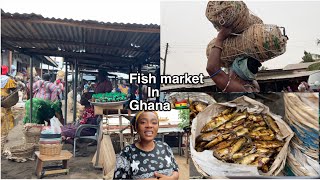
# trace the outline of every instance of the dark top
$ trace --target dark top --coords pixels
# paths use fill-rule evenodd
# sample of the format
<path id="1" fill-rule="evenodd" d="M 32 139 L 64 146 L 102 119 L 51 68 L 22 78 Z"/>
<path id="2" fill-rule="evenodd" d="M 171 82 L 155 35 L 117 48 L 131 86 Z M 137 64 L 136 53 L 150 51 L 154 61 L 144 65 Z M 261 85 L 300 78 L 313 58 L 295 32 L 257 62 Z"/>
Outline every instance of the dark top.
<path id="1" fill-rule="evenodd" d="M 155 141 L 155 147 L 151 152 L 146 152 L 138 148 L 133 144 L 126 146 L 117 156 L 117 160 L 115 172 L 114 179 L 136 179 L 155 178 L 154 173 L 155 172 L 169 176 L 171 176 L 174 171 L 178 171 L 178 166 L 175 160 L 171 149 L 166 143 Z"/>

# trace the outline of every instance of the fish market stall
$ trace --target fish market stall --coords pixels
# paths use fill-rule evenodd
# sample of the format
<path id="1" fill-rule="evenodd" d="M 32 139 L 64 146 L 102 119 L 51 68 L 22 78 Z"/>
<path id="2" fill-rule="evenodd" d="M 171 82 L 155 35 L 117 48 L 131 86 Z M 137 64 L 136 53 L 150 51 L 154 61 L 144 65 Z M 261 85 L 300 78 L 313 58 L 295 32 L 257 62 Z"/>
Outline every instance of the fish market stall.
<path id="1" fill-rule="evenodd" d="M 293 136 L 293 132 L 283 119 L 269 111 L 269 108 L 263 104 L 248 97 L 243 96 L 229 102 L 213 104 L 209 106 L 196 117 L 193 121 L 191 129 L 190 147 L 192 159 L 199 173 L 206 177 L 223 176 L 274 176 L 279 175 L 284 168 L 288 151 L 290 141 Z"/>

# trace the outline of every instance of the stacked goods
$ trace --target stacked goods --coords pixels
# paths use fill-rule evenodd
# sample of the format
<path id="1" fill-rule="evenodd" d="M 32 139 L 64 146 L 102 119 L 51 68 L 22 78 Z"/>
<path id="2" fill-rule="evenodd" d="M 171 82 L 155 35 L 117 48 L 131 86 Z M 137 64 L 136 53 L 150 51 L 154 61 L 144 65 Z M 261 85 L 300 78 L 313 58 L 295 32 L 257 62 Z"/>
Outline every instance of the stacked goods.
<path id="1" fill-rule="evenodd" d="M 286 43 L 289 38 L 285 35 L 285 31 L 281 34 L 280 28 L 275 25 L 265 25 L 262 20 L 258 17 L 249 13 L 248 9 L 244 2 L 240 1 L 209 1 L 206 10 L 206 15 L 209 21 L 213 23 L 214 27 L 219 31 L 222 26 L 231 29 L 233 33 L 242 33 L 240 34 L 234 34 L 225 40 L 223 44 L 223 50 L 221 55 L 221 59 L 224 67 L 230 67 L 235 58 L 239 57 L 248 56 L 252 57 L 262 62 L 269 60 L 284 53 L 286 50 Z M 215 38 L 208 44 L 206 52 L 208 58 L 215 41 Z"/>
<path id="2" fill-rule="evenodd" d="M 299 176 L 320 176 L 319 155 L 319 94 L 315 93 L 284 93 L 285 109 L 285 114 L 287 122 L 295 133 L 294 137 L 290 144 L 290 150 L 287 161 L 287 165 L 290 170 L 294 175 Z"/>
<path id="3" fill-rule="evenodd" d="M 288 125 L 277 116 L 269 112 L 269 108 L 258 102 L 246 97 L 241 97 L 233 101 L 226 103 L 213 104 L 209 106 L 201 113 L 197 116 L 192 125 L 191 146 L 191 154 L 196 166 L 201 174 L 212 176 L 239 176 L 262 175 L 278 175 L 284 167 L 290 139 L 292 138 L 293 134 Z"/>
<path id="4" fill-rule="evenodd" d="M 206 16 L 208 19 L 218 31 L 220 30 L 222 26 L 225 27 L 232 29 L 232 32 L 236 33 L 240 33 L 242 32 L 250 26 L 254 24 L 261 24 L 263 23 L 261 19 L 249 13 L 249 10 L 244 2 L 240 1 L 209 1 L 207 5 L 206 12 Z"/>
<path id="5" fill-rule="evenodd" d="M 33 98 L 32 105 L 33 103 L 32 110 L 32 121 L 31 123 L 29 112 L 30 114 L 30 100 L 26 101 L 25 106 L 26 114 L 23 121 L 24 124 L 29 123 L 40 124 L 44 124 L 45 121 L 49 121 L 55 114 L 57 112 L 61 112 L 61 107 L 62 105 L 60 101 L 56 101 L 54 102 L 37 98 Z"/>
<path id="6" fill-rule="evenodd" d="M 227 38 L 223 43 L 223 50 L 221 55 L 221 59 L 225 67 L 229 67 L 231 65 L 235 58 L 239 57 L 243 57 L 244 55 L 252 57 L 262 62 L 269 60 L 284 53 L 286 47 L 287 37 L 281 33 L 280 29 L 276 25 L 254 24 L 241 34 Z M 209 57 L 211 50 L 215 43 L 215 38 L 208 44 L 206 53 L 208 58 Z"/>
<path id="7" fill-rule="evenodd" d="M 47 155 L 56 155 L 60 154 L 62 147 L 61 140 L 62 142 L 61 133 L 61 129 L 56 130 L 58 129 L 55 128 L 61 128 L 59 127 L 54 127 L 55 125 L 51 127 L 44 127 L 42 131 L 41 132 L 40 138 L 39 145 L 40 154 Z M 60 134 L 59 132 L 60 130 Z"/>
<path id="8" fill-rule="evenodd" d="M 35 150 L 38 150 L 40 137 L 41 131 L 44 126 L 42 125 L 44 124 L 40 124 L 26 123 L 24 126 L 23 132 L 25 137 L 25 144 L 33 144 L 35 146 Z"/>
<path id="9" fill-rule="evenodd" d="M 125 101 L 127 99 L 127 95 L 123 93 L 119 92 L 112 92 L 108 93 L 109 92 L 105 93 L 93 94 L 92 97 L 93 102 L 112 102 Z"/>

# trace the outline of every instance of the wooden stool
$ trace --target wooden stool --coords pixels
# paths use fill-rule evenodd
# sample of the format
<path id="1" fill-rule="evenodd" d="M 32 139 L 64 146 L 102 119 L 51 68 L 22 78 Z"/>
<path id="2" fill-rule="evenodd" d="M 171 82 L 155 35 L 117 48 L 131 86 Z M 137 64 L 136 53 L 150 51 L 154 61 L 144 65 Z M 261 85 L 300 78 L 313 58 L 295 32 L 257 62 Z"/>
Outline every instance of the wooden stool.
<path id="1" fill-rule="evenodd" d="M 36 175 L 38 178 L 42 178 L 45 175 L 62 173 L 66 173 L 66 175 L 69 171 L 68 166 L 68 160 L 73 156 L 70 152 L 66 150 L 62 150 L 60 154 L 61 155 L 41 155 L 39 151 L 37 151 L 35 152 L 36 156 Z M 52 168 L 52 165 L 51 167 L 47 166 L 48 167 L 43 167 L 44 162 L 49 161 L 61 161 L 62 159 L 62 168 L 61 166 L 59 167 L 63 169 L 53 170 L 46 170 L 44 169 Z"/>

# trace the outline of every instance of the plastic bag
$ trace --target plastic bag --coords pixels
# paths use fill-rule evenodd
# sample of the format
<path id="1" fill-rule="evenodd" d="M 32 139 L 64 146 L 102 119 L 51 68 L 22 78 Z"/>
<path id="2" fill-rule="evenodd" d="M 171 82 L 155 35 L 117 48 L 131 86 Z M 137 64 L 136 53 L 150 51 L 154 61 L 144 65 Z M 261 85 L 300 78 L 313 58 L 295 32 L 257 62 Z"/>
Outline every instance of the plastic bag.
<path id="1" fill-rule="evenodd" d="M 61 134 L 61 126 L 62 126 L 59 120 L 55 117 L 54 117 L 50 119 L 51 130 L 53 133 L 54 134 Z"/>

